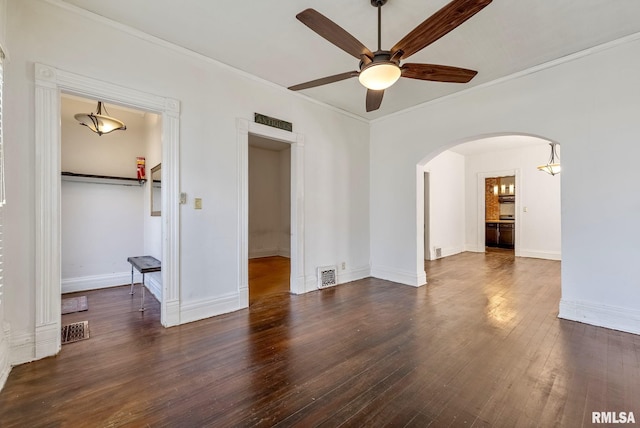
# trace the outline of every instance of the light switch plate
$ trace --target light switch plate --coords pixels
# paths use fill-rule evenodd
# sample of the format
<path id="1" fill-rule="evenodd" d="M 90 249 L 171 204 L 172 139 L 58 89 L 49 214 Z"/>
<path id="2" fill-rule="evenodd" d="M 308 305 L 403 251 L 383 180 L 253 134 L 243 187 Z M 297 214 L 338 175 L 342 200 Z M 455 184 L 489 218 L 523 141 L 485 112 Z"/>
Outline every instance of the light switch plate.
<path id="1" fill-rule="evenodd" d="M 195 197 L 194 202 L 195 209 L 202 209 L 202 199 L 200 198 L 196 198 Z"/>
<path id="2" fill-rule="evenodd" d="M 187 194 L 185 192 L 181 192 L 180 194 L 180 198 L 179 203 L 182 204 L 186 204 L 187 200 Z"/>

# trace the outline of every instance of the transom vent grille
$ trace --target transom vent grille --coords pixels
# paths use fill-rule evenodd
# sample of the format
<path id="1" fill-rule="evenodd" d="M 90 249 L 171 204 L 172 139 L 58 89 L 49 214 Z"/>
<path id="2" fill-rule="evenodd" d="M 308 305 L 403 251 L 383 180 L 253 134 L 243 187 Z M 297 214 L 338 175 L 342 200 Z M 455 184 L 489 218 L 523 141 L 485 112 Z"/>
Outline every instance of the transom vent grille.
<path id="1" fill-rule="evenodd" d="M 317 285 L 318 289 L 321 289 L 337 285 L 337 266 L 325 266 L 323 267 L 318 267 L 317 270 L 318 283 Z"/>

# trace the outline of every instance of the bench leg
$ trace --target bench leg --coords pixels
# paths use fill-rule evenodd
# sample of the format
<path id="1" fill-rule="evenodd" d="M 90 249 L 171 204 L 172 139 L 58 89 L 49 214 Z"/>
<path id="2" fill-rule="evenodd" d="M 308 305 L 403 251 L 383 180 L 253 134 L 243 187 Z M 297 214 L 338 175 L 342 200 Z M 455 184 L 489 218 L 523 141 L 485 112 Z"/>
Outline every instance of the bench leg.
<path id="1" fill-rule="evenodd" d="M 131 271 L 131 284 L 130 293 L 128 294 L 133 295 L 134 293 L 134 268 L 132 264 Z"/>
<path id="2" fill-rule="evenodd" d="M 141 283 L 142 290 L 141 305 L 139 311 L 143 312 L 145 310 L 144 306 L 145 292 L 145 275 L 143 272 L 142 277 L 142 285 Z"/>

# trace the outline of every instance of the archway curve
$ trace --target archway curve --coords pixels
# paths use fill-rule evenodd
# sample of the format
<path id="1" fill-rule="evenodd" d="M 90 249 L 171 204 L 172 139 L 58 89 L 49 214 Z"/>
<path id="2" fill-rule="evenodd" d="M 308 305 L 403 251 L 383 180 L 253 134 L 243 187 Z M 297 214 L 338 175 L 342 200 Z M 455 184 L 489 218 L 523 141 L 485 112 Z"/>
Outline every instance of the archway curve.
<path id="1" fill-rule="evenodd" d="M 428 153 L 417 162 L 416 167 L 416 230 L 424 232 L 425 224 L 425 201 L 424 174 L 429 163 L 444 152 L 465 145 L 481 147 L 484 143 L 487 147 L 483 150 L 497 150 L 501 147 L 511 150 L 521 147 L 535 145 L 546 146 L 552 143 L 560 146 L 560 143 L 546 137 L 529 133 L 515 132 L 502 132 L 477 135 L 451 141 L 442 145 Z M 423 280 L 419 281 L 419 285 L 427 284 L 427 274 L 424 269 L 425 251 L 425 233 L 418 233 L 416 241 L 416 277 Z M 486 176 L 497 176 L 516 175 L 516 181 L 519 183 L 522 172 L 517 168 L 505 168 L 498 170 L 488 171 L 484 174 L 478 174 L 478 184 Z M 484 223 L 484 198 L 477 198 L 478 203 L 477 208 L 478 215 L 477 224 Z M 480 226 L 476 226 L 478 229 L 477 242 L 484 242 L 484 229 L 480 232 Z M 516 226 L 516 237 L 522 234 Z M 548 159 L 540 159 L 540 163 Z M 519 203 L 515 209 L 520 208 Z M 521 255 L 519 250 L 516 255 Z"/>

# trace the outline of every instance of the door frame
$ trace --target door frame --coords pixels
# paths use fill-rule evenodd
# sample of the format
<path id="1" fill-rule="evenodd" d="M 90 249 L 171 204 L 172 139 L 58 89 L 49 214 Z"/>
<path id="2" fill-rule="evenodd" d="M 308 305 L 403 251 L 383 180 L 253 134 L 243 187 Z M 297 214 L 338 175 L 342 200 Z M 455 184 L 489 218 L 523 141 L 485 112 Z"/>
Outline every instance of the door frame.
<path id="1" fill-rule="evenodd" d="M 178 100 L 158 96 L 36 63 L 35 68 L 35 220 L 36 243 L 35 268 L 35 359 L 56 355 L 61 349 L 60 331 L 61 327 L 61 209 L 60 205 L 61 183 L 61 138 L 60 97 L 62 92 L 122 105 L 159 114 L 162 118 L 162 233 L 163 237 L 162 254 L 163 259 L 161 309 L 161 324 L 166 327 L 180 324 L 179 249 L 179 146 L 180 104 Z"/>
<path id="2" fill-rule="evenodd" d="M 522 173 L 519 167 L 515 169 L 487 172 L 481 172 L 477 173 L 477 193 L 478 197 L 477 216 L 478 221 L 477 226 L 477 252 L 486 252 L 485 238 L 485 209 L 486 205 L 485 200 L 485 178 L 515 176 L 515 192 L 516 196 L 515 203 L 515 208 L 516 218 L 514 232 L 515 236 L 514 255 L 520 257 L 520 233 L 522 225 L 522 217 L 520 214 L 521 198 L 522 200 L 521 185 Z"/>
<path id="3" fill-rule="evenodd" d="M 304 233 L 305 229 L 304 214 L 304 135 L 299 133 L 285 131 L 249 121 L 243 118 L 238 118 L 236 122 L 237 135 L 238 167 L 238 210 L 239 214 L 238 229 L 238 235 L 240 239 L 237 260 L 238 276 L 239 280 L 238 289 L 239 308 L 244 308 L 249 306 L 248 253 L 248 158 L 249 134 L 255 135 L 290 144 L 291 148 L 291 186 L 290 190 L 291 214 L 291 248 L 290 261 L 291 265 L 290 292 L 296 294 L 306 293 L 304 262 Z"/>

